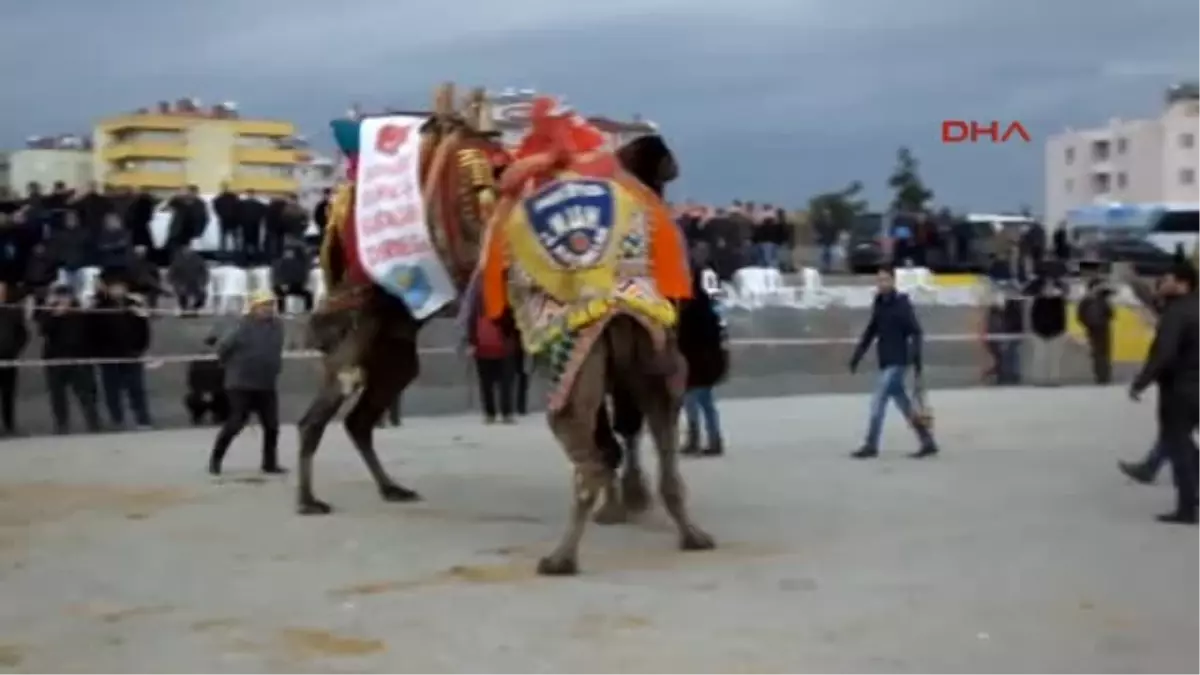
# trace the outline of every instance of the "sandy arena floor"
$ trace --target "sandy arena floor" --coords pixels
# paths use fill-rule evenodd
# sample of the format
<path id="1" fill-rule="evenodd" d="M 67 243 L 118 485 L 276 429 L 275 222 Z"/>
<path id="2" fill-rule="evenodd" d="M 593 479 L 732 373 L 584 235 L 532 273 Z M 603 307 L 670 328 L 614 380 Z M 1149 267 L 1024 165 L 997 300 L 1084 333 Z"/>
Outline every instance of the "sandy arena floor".
<path id="1" fill-rule="evenodd" d="M 212 430 L 9 441 L 0 450 L 0 670 L 32 672 L 288 672 L 571 671 L 704 672 L 838 671 L 1197 672 L 1197 530 L 1152 522 L 1173 501 L 1166 474 L 1155 488 L 1130 485 L 1115 472 L 1115 459 L 1140 455 L 1152 438 L 1153 402 L 1132 406 L 1119 389 L 945 391 L 935 396 L 943 457 L 922 463 L 905 458 L 915 443 L 892 413 L 881 459 L 863 464 L 846 458 L 862 438 L 865 396 L 749 400 L 722 404 L 731 456 L 685 463 L 696 519 L 718 538 L 720 550 L 682 554 L 660 508 L 635 525 L 589 529 L 578 579 L 542 579 L 533 574 L 536 558 L 548 550 L 566 521 L 569 469 L 539 418 L 514 427 L 485 427 L 472 418 L 411 419 L 402 429 L 382 431 L 380 445 L 393 474 L 426 496 L 422 505 L 383 504 L 340 429 L 330 433 L 318 462 L 317 492 L 339 510 L 325 519 L 294 516 L 290 480 L 257 480 L 257 432 L 251 429 L 230 453 L 229 476 L 216 483 L 202 473 Z M 284 455 L 293 463 L 294 433 L 288 430 Z"/>

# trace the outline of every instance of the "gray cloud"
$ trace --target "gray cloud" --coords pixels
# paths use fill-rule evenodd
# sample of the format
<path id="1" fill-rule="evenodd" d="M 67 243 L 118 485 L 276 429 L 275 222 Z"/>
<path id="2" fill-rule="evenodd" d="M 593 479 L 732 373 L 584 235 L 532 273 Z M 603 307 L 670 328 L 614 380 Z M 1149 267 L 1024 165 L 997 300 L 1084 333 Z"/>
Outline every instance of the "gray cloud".
<path id="1" fill-rule="evenodd" d="M 423 3 L 365 0 L 340 5 L 323 0 L 211 0 L 201 3 L 45 1 L 8 7 L 0 32 L 0 76 L 10 89 L 0 116 L 0 144 L 12 145 L 28 134 L 85 128 L 95 117 L 182 95 L 240 102 L 247 113 L 294 118 L 313 138 L 325 139 L 325 122 L 355 100 L 370 106 L 424 103 L 435 83 L 449 78 L 467 85 L 530 86 L 566 95 L 581 111 L 618 116 L 639 112 L 658 121 L 682 157 L 683 175 L 674 195 L 720 200 L 737 196 L 799 205 L 814 192 L 860 177 L 880 203 L 896 146 L 911 145 L 940 201 L 959 207 L 1008 208 L 1041 201 L 1041 150 L 1036 139 L 1067 126 L 1155 113 L 1167 83 L 1197 74 L 1199 9 L 1193 0 L 1157 0 L 1151 3 L 1034 2 L 913 0 L 901 3 L 878 0 L 608 0 L 603 3 L 541 0 Z M 944 118 L 1021 120 L 1036 137 L 1029 145 L 941 146 L 938 125 Z"/>

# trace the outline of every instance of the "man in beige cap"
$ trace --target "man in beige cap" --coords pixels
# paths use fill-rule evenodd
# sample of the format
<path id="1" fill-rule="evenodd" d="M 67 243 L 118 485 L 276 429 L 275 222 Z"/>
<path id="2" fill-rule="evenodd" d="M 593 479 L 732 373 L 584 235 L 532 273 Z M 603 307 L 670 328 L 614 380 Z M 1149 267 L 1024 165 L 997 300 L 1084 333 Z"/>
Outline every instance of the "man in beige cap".
<path id="1" fill-rule="evenodd" d="M 279 464 L 277 450 L 279 427 L 277 384 L 282 365 L 284 329 L 275 307 L 276 297 L 268 291 L 258 291 L 251 296 L 245 314 L 231 331 L 219 339 L 216 345 L 216 353 L 225 370 L 225 388 L 230 402 L 230 412 L 219 432 L 210 456 L 209 471 L 211 475 L 220 475 L 222 461 L 231 443 L 244 428 L 252 412 L 262 426 L 263 442 L 261 470 L 265 473 L 278 474 L 286 472 Z"/>

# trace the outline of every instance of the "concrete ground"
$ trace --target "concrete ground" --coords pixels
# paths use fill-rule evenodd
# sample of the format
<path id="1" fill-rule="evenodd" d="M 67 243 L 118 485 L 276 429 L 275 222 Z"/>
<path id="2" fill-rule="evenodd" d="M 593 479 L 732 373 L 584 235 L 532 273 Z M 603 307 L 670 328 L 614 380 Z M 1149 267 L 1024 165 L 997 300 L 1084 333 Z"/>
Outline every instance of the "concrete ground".
<path id="1" fill-rule="evenodd" d="M 27 672 L 1057 672 L 1197 672 L 1197 530 L 1152 522 L 1172 501 L 1170 488 L 1131 486 L 1114 471 L 1116 459 L 1141 454 L 1152 436 L 1153 404 L 1131 405 L 1117 388 L 1067 388 L 1055 390 L 982 390 L 934 392 L 943 457 L 921 462 L 903 457 L 915 444 L 893 413 L 880 459 L 863 463 L 845 457 L 861 441 L 865 395 L 729 401 L 721 406 L 730 450 L 728 459 L 685 462 L 695 515 L 721 544 L 715 552 L 680 553 L 660 507 L 637 524 L 588 530 L 578 578 L 543 579 L 533 574 L 534 563 L 562 531 L 568 506 L 569 468 L 538 417 L 512 427 L 484 427 L 472 417 L 414 419 L 379 436 L 390 471 L 428 498 L 420 506 L 382 503 L 340 431 L 329 434 L 318 464 L 317 491 L 339 510 L 324 519 L 294 516 L 290 480 L 257 480 L 256 430 L 234 445 L 227 477 L 214 483 L 202 471 L 212 432 L 191 430 L 7 441 L 0 451 L 0 670 Z M 285 435 L 288 460 L 296 439 Z"/>

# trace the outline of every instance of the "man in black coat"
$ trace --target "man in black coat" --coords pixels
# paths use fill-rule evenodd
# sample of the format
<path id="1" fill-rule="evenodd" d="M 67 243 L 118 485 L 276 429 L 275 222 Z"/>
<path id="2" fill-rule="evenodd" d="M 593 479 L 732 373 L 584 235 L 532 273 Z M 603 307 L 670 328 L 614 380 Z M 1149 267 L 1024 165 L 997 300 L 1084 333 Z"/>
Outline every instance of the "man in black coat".
<path id="1" fill-rule="evenodd" d="M 220 234 L 220 252 L 225 253 L 233 253 L 235 258 L 239 259 L 244 253 L 241 237 L 241 221 L 240 216 L 241 200 L 238 195 L 230 190 L 228 184 L 223 184 L 221 191 L 213 201 L 213 210 L 219 222 Z"/>
<path id="2" fill-rule="evenodd" d="M 248 190 L 240 203 L 239 210 L 239 219 L 242 236 L 243 253 L 245 258 L 245 264 L 250 265 L 257 264 L 263 260 L 263 230 L 266 217 L 267 207 L 254 190 Z"/>
<path id="3" fill-rule="evenodd" d="M 1161 522 L 1197 524 L 1197 462 L 1200 451 L 1193 437 L 1200 422 L 1200 337 L 1198 331 L 1197 272 L 1189 262 L 1178 261 L 1160 283 L 1160 292 L 1166 299 L 1151 348 L 1141 371 L 1130 386 L 1129 395 L 1135 401 L 1139 400 L 1141 393 L 1155 383 L 1158 388 L 1157 415 L 1160 447 L 1169 460 L 1176 489 L 1176 509 L 1158 517 Z"/>
<path id="4" fill-rule="evenodd" d="M 47 299 L 48 307 L 35 315 L 43 338 L 42 359 L 49 361 L 71 361 L 96 357 L 91 341 L 97 333 L 92 317 L 82 311 L 72 289 L 64 284 L 52 288 Z M 88 431 L 95 432 L 101 430 L 97 402 L 97 387 L 92 364 L 67 363 L 52 363 L 44 368 L 55 431 L 61 435 L 70 431 L 70 410 L 68 404 L 68 392 L 73 393 L 82 411 Z"/>
<path id="5" fill-rule="evenodd" d="M 127 282 L 120 271 L 107 271 L 102 280 L 102 288 L 95 301 L 95 317 L 97 356 L 115 361 L 99 365 L 105 401 L 112 424 L 117 429 L 123 428 L 126 422 L 123 398 L 127 398 L 136 424 L 141 428 L 149 428 L 151 424 L 145 384 L 145 365 L 141 360 L 148 350 L 151 338 L 149 316 L 140 298 L 128 294 Z"/>
<path id="6" fill-rule="evenodd" d="M 687 364 L 687 388 L 684 399 L 684 410 L 687 423 L 686 440 L 681 453 L 687 455 L 720 456 L 724 451 L 724 441 L 713 391 L 716 385 L 723 381 L 728 371 L 729 359 L 724 321 L 716 304 L 702 284 L 702 272 L 708 268 L 706 246 L 693 247 L 693 297 L 680 305 L 677 344 Z M 700 447 L 700 427 L 703 423 L 707 445 Z"/>
<path id="7" fill-rule="evenodd" d="M 16 303 L 16 298 L 9 290 L 15 286 L 5 281 L 0 281 L 0 361 L 13 361 L 19 358 L 28 340 L 29 335 L 25 319 L 24 308 Z M 19 370 L 16 366 L 2 365 L 0 369 L 0 436 L 14 434 L 17 430 L 15 415 L 16 396 Z"/>

